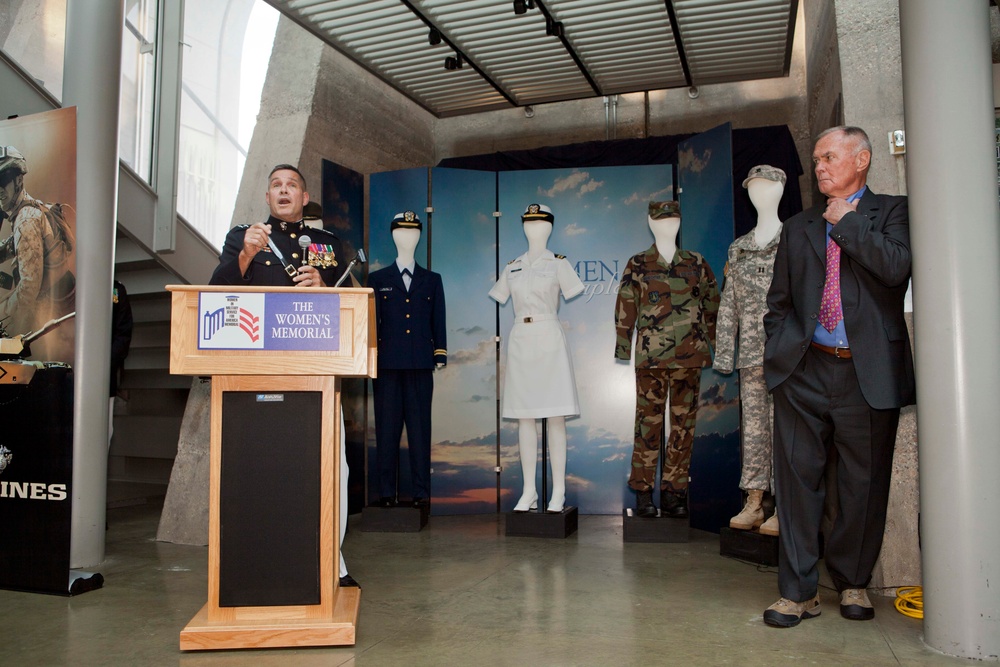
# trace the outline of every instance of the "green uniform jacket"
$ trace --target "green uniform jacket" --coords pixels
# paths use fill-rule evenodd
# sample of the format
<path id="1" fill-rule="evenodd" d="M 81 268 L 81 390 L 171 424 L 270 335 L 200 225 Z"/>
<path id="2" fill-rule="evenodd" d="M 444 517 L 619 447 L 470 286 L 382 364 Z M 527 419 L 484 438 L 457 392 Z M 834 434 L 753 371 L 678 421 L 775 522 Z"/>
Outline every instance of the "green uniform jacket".
<path id="1" fill-rule="evenodd" d="M 622 275 L 616 306 L 616 324 L 617 338 L 615 354 L 617 359 L 630 360 L 632 329 L 637 329 L 636 369 L 705 367 L 711 364 L 711 347 L 714 343 L 720 297 L 715 277 L 704 257 L 695 251 L 677 250 L 670 264 L 660 256 L 655 245 L 631 258 Z"/>

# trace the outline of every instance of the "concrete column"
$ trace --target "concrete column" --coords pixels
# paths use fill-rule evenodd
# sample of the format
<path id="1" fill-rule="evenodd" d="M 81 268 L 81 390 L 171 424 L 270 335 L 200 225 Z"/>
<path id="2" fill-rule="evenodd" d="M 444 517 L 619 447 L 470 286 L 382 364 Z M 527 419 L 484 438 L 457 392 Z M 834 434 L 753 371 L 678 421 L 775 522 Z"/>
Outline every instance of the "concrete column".
<path id="1" fill-rule="evenodd" d="M 1000 216 L 998 211 L 989 17 L 987 0 L 908 0 L 899 3 L 907 141 L 917 363 L 922 553 L 925 604 L 924 639 L 934 649 L 961 657 L 996 660 L 1000 654 L 1000 536 L 997 530 L 1000 490 L 996 477 L 1000 471 L 1000 409 L 1000 349 L 993 340 L 1000 329 Z"/>
<path id="2" fill-rule="evenodd" d="M 74 435 L 74 460 L 72 499 L 71 568 L 95 565 L 104 560 L 108 437 L 108 395 L 110 372 L 110 334 L 112 270 L 114 258 L 119 163 L 118 150 L 119 99 L 124 0 L 69 0 L 67 11 L 63 107 L 77 106 L 77 261 Z"/>

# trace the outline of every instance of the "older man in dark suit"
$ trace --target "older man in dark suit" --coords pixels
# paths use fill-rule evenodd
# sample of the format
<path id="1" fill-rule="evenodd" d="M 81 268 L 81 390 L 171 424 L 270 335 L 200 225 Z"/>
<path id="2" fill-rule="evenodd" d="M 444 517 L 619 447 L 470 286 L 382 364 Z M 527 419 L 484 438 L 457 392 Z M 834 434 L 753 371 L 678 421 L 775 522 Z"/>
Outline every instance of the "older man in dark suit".
<path id="1" fill-rule="evenodd" d="M 823 203 L 788 220 L 783 226 L 764 323 L 767 337 L 764 361 L 765 378 L 775 402 L 774 470 L 777 507 L 781 508 L 779 583 L 781 598 L 763 613 L 767 625 L 789 627 L 819 615 L 818 578 L 818 536 L 825 498 L 824 469 L 830 452 L 837 452 L 837 515 L 824 549 L 827 567 L 840 595 L 840 615 L 853 620 L 870 620 L 875 614 L 865 590 L 882 545 L 895 436 L 901 407 L 914 402 L 914 373 L 903 308 L 911 261 L 906 197 L 873 194 L 866 184 L 873 148 L 864 130 L 854 127 L 835 127 L 820 133 L 812 156 Z"/>

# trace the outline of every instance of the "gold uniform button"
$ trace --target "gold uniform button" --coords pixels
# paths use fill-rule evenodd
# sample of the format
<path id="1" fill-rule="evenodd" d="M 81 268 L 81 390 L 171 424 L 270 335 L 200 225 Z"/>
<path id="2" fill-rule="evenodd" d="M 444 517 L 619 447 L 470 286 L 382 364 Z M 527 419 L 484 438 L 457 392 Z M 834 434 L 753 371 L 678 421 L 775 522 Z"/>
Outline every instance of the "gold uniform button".
<path id="1" fill-rule="evenodd" d="M 296 259 L 300 257 L 299 256 L 297 253 L 293 253 L 291 257 Z"/>
<path id="2" fill-rule="evenodd" d="M 297 234 L 293 233 L 289 235 L 292 237 L 290 238 L 295 239 Z"/>
<path id="3" fill-rule="evenodd" d="M 410 330 L 406 330 L 406 333 L 409 334 L 410 332 Z"/>
<path id="4" fill-rule="evenodd" d="M 405 316 L 407 319 L 410 318 L 410 314 L 406 314 Z"/>
<path id="5" fill-rule="evenodd" d="M 268 266 L 272 265 L 271 264 L 270 260 L 266 260 L 265 263 Z"/>
<path id="6" fill-rule="evenodd" d="M 408 303 L 410 302 L 410 299 L 408 298 L 406 298 L 405 302 Z"/>

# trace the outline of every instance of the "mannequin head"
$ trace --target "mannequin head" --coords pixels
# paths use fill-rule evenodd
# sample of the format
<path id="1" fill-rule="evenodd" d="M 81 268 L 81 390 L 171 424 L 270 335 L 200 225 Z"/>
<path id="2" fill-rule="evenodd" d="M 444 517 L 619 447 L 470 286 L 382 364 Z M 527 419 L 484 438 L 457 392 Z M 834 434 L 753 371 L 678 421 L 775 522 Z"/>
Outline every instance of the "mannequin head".
<path id="1" fill-rule="evenodd" d="M 657 248 L 661 255 L 665 255 L 667 260 L 671 259 L 676 249 L 676 241 L 681 221 L 681 216 L 679 202 L 672 200 L 657 202 L 649 202 L 647 222 L 656 242 Z"/>
<path id="2" fill-rule="evenodd" d="M 786 173 L 779 168 L 764 164 L 754 167 L 749 170 L 747 178 L 743 182 L 743 187 L 747 190 L 751 201 L 759 214 L 764 215 L 776 214 L 786 181 Z"/>
<path id="3" fill-rule="evenodd" d="M 761 178 L 753 178 L 749 182 L 746 187 L 751 201 L 758 213 L 776 211 L 784 190 L 783 184 L 775 181 Z"/>
<path id="4" fill-rule="evenodd" d="M 412 211 L 405 211 L 395 215 L 391 223 L 391 234 L 397 249 L 398 258 L 404 265 L 412 261 L 415 249 L 419 241 L 422 229 L 422 224 L 417 214 Z"/>
<path id="5" fill-rule="evenodd" d="M 421 235 L 421 231 L 417 229 L 396 228 L 391 234 L 399 256 L 412 256 L 419 241 Z"/>
<path id="6" fill-rule="evenodd" d="M 529 243 L 529 254 L 536 254 L 545 248 L 552 231 L 554 222 L 554 214 L 548 206 L 537 204 L 529 204 L 522 215 L 523 230 Z"/>

